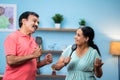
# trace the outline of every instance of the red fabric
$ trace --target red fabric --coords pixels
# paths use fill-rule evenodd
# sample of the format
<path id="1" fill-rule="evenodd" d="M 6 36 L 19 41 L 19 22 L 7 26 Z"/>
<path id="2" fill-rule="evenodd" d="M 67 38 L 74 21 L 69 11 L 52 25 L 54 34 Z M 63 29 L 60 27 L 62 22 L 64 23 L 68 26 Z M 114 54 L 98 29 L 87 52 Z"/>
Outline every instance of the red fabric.
<path id="1" fill-rule="evenodd" d="M 8 55 L 23 56 L 30 54 L 34 51 L 34 49 L 38 47 L 36 43 L 35 42 L 34 38 L 29 36 L 25 35 L 18 31 L 17 31 L 13 33 L 8 36 L 5 41 L 4 46 L 5 50 L 5 54 L 6 56 Z M 14 67 L 12 67 L 6 64 L 6 68 L 5 73 L 3 79 L 4 80 L 35 80 L 36 76 L 35 77 L 37 65 L 36 59 L 33 59 L 20 66 Z"/>

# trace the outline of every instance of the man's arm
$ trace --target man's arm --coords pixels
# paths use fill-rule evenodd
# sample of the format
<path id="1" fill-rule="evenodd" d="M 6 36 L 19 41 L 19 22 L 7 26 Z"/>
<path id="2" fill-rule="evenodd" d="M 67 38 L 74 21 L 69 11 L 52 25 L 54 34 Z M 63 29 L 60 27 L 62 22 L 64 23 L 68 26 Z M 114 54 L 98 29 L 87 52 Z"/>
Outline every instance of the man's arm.
<path id="1" fill-rule="evenodd" d="M 52 63 L 52 54 L 48 53 L 50 54 L 47 54 L 43 60 L 38 62 L 37 63 L 37 68 L 41 67 L 48 64 Z"/>
<path id="2" fill-rule="evenodd" d="M 41 49 L 39 48 L 37 49 L 32 53 L 28 55 L 24 56 L 20 56 L 8 55 L 6 57 L 7 64 L 11 66 L 16 66 L 21 65 L 30 60 L 34 58 L 39 58 L 37 57 L 41 56 Z"/>

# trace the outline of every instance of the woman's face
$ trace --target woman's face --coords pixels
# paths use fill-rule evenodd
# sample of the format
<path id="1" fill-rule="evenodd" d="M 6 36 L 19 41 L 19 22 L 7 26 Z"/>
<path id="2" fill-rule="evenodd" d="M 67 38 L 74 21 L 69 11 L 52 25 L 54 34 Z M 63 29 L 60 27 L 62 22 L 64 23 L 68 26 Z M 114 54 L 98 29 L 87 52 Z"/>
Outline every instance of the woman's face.
<path id="1" fill-rule="evenodd" d="M 76 32 L 75 39 L 75 43 L 78 45 L 83 45 L 88 41 L 88 37 L 86 37 L 83 35 L 83 31 L 80 29 L 79 28 Z"/>

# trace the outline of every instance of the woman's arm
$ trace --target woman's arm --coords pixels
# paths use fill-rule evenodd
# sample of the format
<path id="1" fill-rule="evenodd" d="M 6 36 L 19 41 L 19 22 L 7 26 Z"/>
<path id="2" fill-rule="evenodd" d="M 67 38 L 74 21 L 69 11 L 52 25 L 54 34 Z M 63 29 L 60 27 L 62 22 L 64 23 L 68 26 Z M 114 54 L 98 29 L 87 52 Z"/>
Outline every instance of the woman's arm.
<path id="1" fill-rule="evenodd" d="M 102 74 L 103 74 L 102 69 L 103 68 L 95 68 L 94 70 L 96 77 L 101 78 Z"/>
<path id="2" fill-rule="evenodd" d="M 69 57 L 65 58 L 61 56 L 57 63 L 52 65 L 52 69 L 55 70 L 60 70 L 61 69 L 69 63 L 71 58 Z"/>
<path id="3" fill-rule="evenodd" d="M 96 58 L 94 65 L 94 70 L 96 77 L 100 78 L 101 77 L 103 73 L 102 69 L 102 65 L 105 63 L 101 62 L 102 61 L 98 58 Z"/>
<path id="4" fill-rule="evenodd" d="M 61 57 L 60 58 L 57 62 L 57 63 L 52 65 L 52 69 L 55 70 L 59 70 L 63 68 L 65 64 L 64 63 L 64 59 L 65 58 Z"/>

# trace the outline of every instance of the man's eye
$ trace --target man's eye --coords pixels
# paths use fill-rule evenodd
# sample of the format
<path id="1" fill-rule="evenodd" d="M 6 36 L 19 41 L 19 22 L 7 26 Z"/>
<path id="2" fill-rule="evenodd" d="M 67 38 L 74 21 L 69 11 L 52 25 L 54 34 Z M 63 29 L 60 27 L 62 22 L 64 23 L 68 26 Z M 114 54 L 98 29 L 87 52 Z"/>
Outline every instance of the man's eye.
<path id="1" fill-rule="evenodd" d="M 40 23 L 38 22 L 37 22 L 38 24 Z"/>
<path id="2" fill-rule="evenodd" d="M 34 23 L 37 21 L 33 20 Z"/>
<path id="3" fill-rule="evenodd" d="M 38 23 L 39 25 L 39 22 L 35 20 L 33 20 L 34 23 Z"/>

